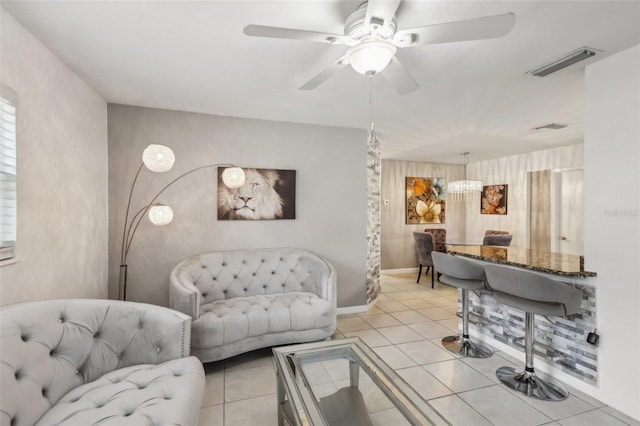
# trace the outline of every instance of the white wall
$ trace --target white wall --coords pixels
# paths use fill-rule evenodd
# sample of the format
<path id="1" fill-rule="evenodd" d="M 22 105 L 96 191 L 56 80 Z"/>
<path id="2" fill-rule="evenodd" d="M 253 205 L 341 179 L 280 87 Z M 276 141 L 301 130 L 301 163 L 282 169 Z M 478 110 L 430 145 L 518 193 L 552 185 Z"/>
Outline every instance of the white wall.
<path id="1" fill-rule="evenodd" d="M 604 402 L 640 420 L 640 227 L 639 223 L 640 153 L 640 44 L 587 67 L 586 74 L 585 143 L 585 268 L 597 272 L 598 289 L 597 296 L 598 329 L 601 336 L 599 351 L 600 381 L 599 398 Z"/>
<path id="2" fill-rule="evenodd" d="M 582 143 L 572 145 L 506 157 L 469 164 L 467 170 L 470 177 L 481 179 L 484 185 L 508 184 L 508 198 L 507 215 L 490 215 L 480 214 L 480 205 L 467 205 L 466 228 L 466 241 L 482 241 L 485 230 L 489 229 L 510 231 L 513 235 L 512 246 L 523 247 L 528 247 L 527 235 L 528 231 L 528 172 L 541 170 L 567 168 L 584 165 L 584 148 Z M 581 215 L 576 215 L 575 220 L 583 220 Z"/>
<path id="3" fill-rule="evenodd" d="M 428 228 L 447 228 L 447 241 L 459 242 L 464 241 L 465 232 L 464 203 L 452 201 L 450 196 L 446 199 L 445 224 L 406 224 L 406 183 L 405 178 L 409 176 L 445 178 L 447 182 L 464 178 L 464 167 L 460 165 L 454 165 L 392 160 L 382 160 L 381 208 L 381 269 L 388 270 L 418 267 L 418 263 L 413 232 L 421 232 Z M 385 205 L 383 200 L 389 200 L 389 204 Z"/>
<path id="4" fill-rule="evenodd" d="M 0 303 L 4 305 L 17 302 L 41 299 L 107 297 L 107 262 L 108 256 L 107 211 L 107 106 L 102 99 L 4 10 L 0 8 L 1 22 L 1 82 L 16 92 L 18 99 L 17 119 L 18 185 L 18 202 L 17 263 L 0 266 Z"/>
<path id="5" fill-rule="evenodd" d="M 297 170 L 297 218 L 293 220 L 249 221 L 217 221 L 215 169 L 204 170 L 182 179 L 158 200 L 173 207 L 175 220 L 165 228 L 156 228 L 145 219 L 137 233 L 128 258 L 129 272 L 128 299 L 163 305 L 168 305 L 169 272 L 179 261 L 191 255 L 216 250 L 270 247 L 298 247 L 308 249 L 328 259 L 336 267 L 338 279 L 338 307 L 345 307 L 366 304 L 367 142 L 365 130 L 359 130 L 265 121 L 115 105 L 108 105 L 109 133 L 110 295 L 116 297 L 120 246 L 127 197 L 132 179 L 141 162 L 141 153 L 149 143 L 160 143 L 170 146 L 175 152 L 177 160 L 172 171 L 156 175 L 144 169 L 140 176 L 133 206 L 141 206 L 169 181 L 186 171 L 210 163 L 232 163 L 247 167 Z"/>

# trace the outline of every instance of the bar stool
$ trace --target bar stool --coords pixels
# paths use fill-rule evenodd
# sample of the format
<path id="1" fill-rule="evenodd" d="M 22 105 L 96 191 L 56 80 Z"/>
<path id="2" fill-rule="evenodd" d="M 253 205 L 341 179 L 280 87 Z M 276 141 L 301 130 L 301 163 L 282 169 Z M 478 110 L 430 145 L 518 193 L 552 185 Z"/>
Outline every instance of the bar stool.
<path id="1" fill-rule="evenodd" d="M 489 357 L 494 353 L 490 348 L 482 344 L 472 342 L 469 337 L 468 302 L 468 291 L 487 290 L 483 266 L 458 256 L 437 252 L 433 252 L 432 257 L 434 264 L 434 268 L 442 274 L 438 280 L 443 283 L 460 289 L 462 302 L 462 319 L 463 329 L 462 336 L 448 336 L 442 339 L 442 344 L 448 351 L 469 357 L 476 358 L 484 358 Z"/>
<path id="2" fill-rule="evenodd" d="M 513 367 L 501 367 L 495 372 L 501 382 L 513 389 L 528 396 L 547 401 L 559 401 L 568 398 L 568 393 L 562 385 L 553 381 L 544 375 L 536 375 L 534 370 L 535 314 L 547 316 L 565 316 L 579 312 L 582 298 L 582 291 L 561 282 L 553 280 L 531 272 L 492 265 L 485 265 L 485 271 L 488 283 L 494 290 L 495 299 L 499 302 L 525 311 L 525 370 L 517 373 Z"/>

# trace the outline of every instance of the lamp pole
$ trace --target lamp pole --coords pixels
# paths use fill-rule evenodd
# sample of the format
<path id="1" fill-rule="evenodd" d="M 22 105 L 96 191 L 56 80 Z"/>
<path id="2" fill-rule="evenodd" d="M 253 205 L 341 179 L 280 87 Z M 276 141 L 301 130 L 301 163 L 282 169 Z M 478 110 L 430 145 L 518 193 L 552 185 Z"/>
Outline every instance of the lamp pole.
<path id="1" fill-rule="evenodd" d="M 140 166 L 134 178 L 130 189 L 125 216 L 122 240 L 119 276 L 119 284 L 118 291 L 122 293 L 121 300 L 126 300 L 127 288 L 127 259 L 129 251 L 137 230 L 143 218 L 147 213 L 151 213 L 154 208 L 166 208 L 171 214 L 160 222 L 150 219 L 154 225 L 161 226 L 169 224 L 173 217 L 171 209 L 167 206 L 156 202 L 159 196 L 178 181 L 187 176 L 203 169 L 217 167 L 226 167 L 222 177 L 223 183 L 230 188 L 237 188 L 243 185 L 245 180 L 245 175 L 242 169 L 231 164 L 226 164 L 220 163 L 204 165 L 188 171 L 175 178 L 166 185 L 129 220 L 129 216 L 133 192 L 137 181 L 144 165 L 150 170 L 160 172 L 170 170 L 173 165 L 174 158 L 173 153 L 170 148 L 162 145 L 150 145 L 145 151 L 143 155 L 143 162 Z M 162 152 L 157 156 L 166 163 L 159 167 L 146 157 L 147 152 L 152 146 L 157 151 Z M 166 162 L 166 157 L 170 157 L 170 161 Z"/>

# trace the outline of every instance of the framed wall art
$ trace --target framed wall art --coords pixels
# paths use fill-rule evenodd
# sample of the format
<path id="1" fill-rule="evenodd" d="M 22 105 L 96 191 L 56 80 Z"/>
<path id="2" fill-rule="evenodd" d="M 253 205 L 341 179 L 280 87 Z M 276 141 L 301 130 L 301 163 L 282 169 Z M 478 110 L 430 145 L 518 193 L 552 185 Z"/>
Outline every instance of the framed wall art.
<path id="1" fill-rule="evenodd" d="M 218 220 L 260 220 L 295 219 L 296 209 L 296 170 L 291 170 L 245 168 L 246 180 L 242 187 L 235 189 L 231 189 L 224 185 L 221 177 L 225 167 L 218 167 L 218 190 L 217 194 L 218 214 Z"/>
<path id="2" fill-rule="evenodd" d="M 507 205 L 508 185 L 504 184 L 500 185 L 491 185 L 483 186 L 483 189 L 481 199 L 480 213 L 483 214 L 507 215 Z"/>
<path id="3" fill-rule="evenodd" d="M 406 177 L 406 224 L 437 224 L 445 222 L 445 178 L 417 177 Z"/>

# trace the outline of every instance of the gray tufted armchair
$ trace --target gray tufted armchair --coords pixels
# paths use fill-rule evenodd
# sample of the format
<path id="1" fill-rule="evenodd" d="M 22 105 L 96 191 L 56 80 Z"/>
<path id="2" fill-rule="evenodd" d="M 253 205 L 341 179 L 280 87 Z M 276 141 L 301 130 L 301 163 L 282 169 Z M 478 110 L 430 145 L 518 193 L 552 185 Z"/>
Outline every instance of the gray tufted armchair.
<path id="1" fill-rule="evenodd" d="M 189 257 L 176 266 L 170 276 L 170 307 L 192 316 L 192 353 L 204 362 L 212 362 L 257 349 L 276 345 L 315 341 L 330 338 L 336 327 L 336 274 L 332 265 L 325 259 L 305 250 L 292 248 L 270 248 L 212 252 Z"/>
<path id="2" fill-rule="evenodd" d="M 7 425 L 166 425 L 197 425 L 204 391 L 204 370 L 198 358 L 189 357 L 190 317 L 163 307 L 130 302 L 85 299 L 81 300 L 53 300 L 24 303 L 3 307 L 0 312 L 1 328 L 1 376 L 0 425 Z"/>

